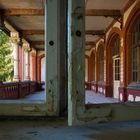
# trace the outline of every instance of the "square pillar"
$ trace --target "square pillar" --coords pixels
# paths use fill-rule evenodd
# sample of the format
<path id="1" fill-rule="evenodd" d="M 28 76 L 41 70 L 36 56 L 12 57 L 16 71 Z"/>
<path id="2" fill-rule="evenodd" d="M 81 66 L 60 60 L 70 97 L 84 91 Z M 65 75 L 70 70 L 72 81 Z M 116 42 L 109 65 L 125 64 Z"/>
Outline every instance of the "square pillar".
<path id="1" fill-rule="evenodd" d="M 85 100 L 85 90 L 84 86 L 85 82 L 85 68 L 84 64 L 85 58 L 85 23 L 85 0 L 69 0 L 68 3 L 68 124 L 71 125 L 75 124 L 78 120 L 78 118 L 84 111 L 84 107 L 85 103 L 84 98 Z"/>

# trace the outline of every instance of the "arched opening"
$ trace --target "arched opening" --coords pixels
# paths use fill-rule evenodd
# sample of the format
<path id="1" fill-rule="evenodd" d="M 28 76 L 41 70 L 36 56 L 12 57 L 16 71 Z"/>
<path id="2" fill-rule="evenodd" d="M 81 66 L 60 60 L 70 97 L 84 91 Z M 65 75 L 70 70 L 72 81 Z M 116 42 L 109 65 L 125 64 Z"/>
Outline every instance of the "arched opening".
<path id="1" fill-rule="evenodd" d="M 14 59 L 13 58 L 14 52 L 10 42 L 9 36 L 1 30 L 0 31 L 0 82 L 12 82 L 13 80 L 14 67 L 13 64 Z"/>
<path id="2" fill-rule="evenodd" d="M 88 67 L 89 66 L 88 72 L 89 74 L 88 75 L 89 79 L 88 77 L 90 83 L 91 82 L 95 81 L 95 53 L 93 50 L 89 58 L 89 62 L 87 63 L 89 63 Z"/>
<path id="3" fill-rule="evenodd" d="M 131 57 L 130 55 L 131 59 L 131 82 L 140 82 L 140 15 L 136 20 L 134 26 L 132 30 L 131 43 L 132 41 L 130 50 L 131 52 Z"/>
<path id="4" fill-rule="evenodd" d="M 104 46 L 101 42 L 101 45 L 100 43 L 97 49 L 97 60 L 96 61 L 97 65 L 97 69 L 95 70 L 97 70 L 96 74 L 97 74 L 96 78 L 98 87 L 98 91 L 97 89 L 98 93 L 105 94 L 105 90 L 104 87 L 105 89 L 104 84 Z"/>
<path id="5" fill-rule="evenodd" d="M 113 42 L 112 47 L 112 52 L 113 66 L 113 97 L 119 99 L 119 94 L 118 89 L 120 86 L 120 39 L 119 35 L 116 35 Z"/>
<path id="6" fill-rule="evenodd" d="M 140 3 L 138 3 L 134 9 L 132 11 L 126 23 L 125 30 L 125 44 L 126 48 L 124 49 L 128 50 L 126 52 L 126 61 L 127 59 L 126 68 L 126 81 L 127 93 L 127 97 L 128 101 L 140 101 L 139 86 L 140 88 L 140 9 L 139 7 Z"/>
<path id="7" fill-rule="evenodd" d="M 107 75 L 108 73 L 107 78 L 107 83 L 109 88 L 108 88 L 107 92 L 109 97 L 113 97 L 119 99 L 119 94 L 118 89 L 120 85 L 120 38 L 119 34 L 115 33 L 113 33 L 110 38 L 109 41 L 107 48 Z"/>
<path id="8" fill-rule="evenodd" d="M 99 65 L 99 81 L 104 81 L 104 49 L 101 45 L 99 48 L 99 57 L 98 55 L 99 59 L 99 63 L 98 61 Z"/>
<path id="9" fill-rule="evenodd" d="M 41 60 L 41 82 L 45 82 L 45 58 L 44 56 Z"/>
<path id="10" fill-rule="evenodd" d="M 87 56 L 85 56 L 85 82 L 88 82 L 88 64 L 89 66 L 88 61 L 89 57 Z"/>

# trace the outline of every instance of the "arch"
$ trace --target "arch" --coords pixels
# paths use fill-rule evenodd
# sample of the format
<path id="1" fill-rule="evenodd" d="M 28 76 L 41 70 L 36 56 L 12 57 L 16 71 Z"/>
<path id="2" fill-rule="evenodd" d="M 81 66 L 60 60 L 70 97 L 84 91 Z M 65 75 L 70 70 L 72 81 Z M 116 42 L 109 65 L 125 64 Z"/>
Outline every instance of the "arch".
<path id="1" fill-rule="evenodd" d="M 126 67 L 125 72 L 126 74 L 125 79 L 126 83 L 125 83 L 126 85 L 127 87 L 130 82 L 131 84 L 131 71 L 132 73 L 131 66 L 131 57 L 130 59 L 131 53 L 131 49 L 130 51 L 131 47 L 131 42 L 132 44 L 131 39 L 133 27 L 135 23 L 135 22 L 140 15 L 140 2 L 138 2 L 134 7 L 130 13 L 128 18 L 127 19 L 124 29 L 124 35 L 125 39 L 124 37 L 125 41 L 124 39 L 125 48 L 126 52 L 125 50 L 125 57 Z"/>
<path id="2" fill-rule="evenodd" d="M 103 50 L 105 50 L 105 46 L 103 41 L 100 41 L 97 47 L 96 54 L 97 54 L 96 57 L 96 81 L 100 81 L 99 77 L 100 73 L 99 66 L 99 56 L 101 47 L 103 47 Z"/>
<path id="3" fill-rule="evenodd" d="M 91 54 L 88 60 L 88 81 L 91 81 L 89 82 L 94 81 L 95 81 L 95 50 L 92 50 Z"/>
<path id="4" fill-rule="evenodd" d="M 117 39 L 118 35 L 120 39 L 122 35 L 122 34 L 121 30 L 119 28 L 115 27 L 110 31 L 107 41 L 106 48 L 106 96 L 113 97 L 113 60 L 112 58 L 113 56 L 112 51 L 113 53 L 112 48 L 114 41 Z"/>

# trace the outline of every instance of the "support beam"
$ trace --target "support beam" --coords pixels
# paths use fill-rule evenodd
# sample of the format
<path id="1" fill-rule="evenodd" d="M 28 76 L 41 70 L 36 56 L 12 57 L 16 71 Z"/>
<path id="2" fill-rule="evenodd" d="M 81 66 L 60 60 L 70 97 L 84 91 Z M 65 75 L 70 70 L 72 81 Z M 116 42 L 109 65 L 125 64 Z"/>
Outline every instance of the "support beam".
<path id="1" fill-rule="evenodd" d="M 45 41 L 41 40 L 43 41 L 30 41 L 30 45 L 32 46 L 39 45 L 45 45 Z"/>
<path id="2" fill-rule="evenodd" d="M 99 9 L 90 9 L 86 10 L 86 16 L 100 16 L 113 17 L 121 17 L 122 15 L 120 10 L 113 10 Z"/>
<path id="3" fill-rule="evenodd" d="M 86 35 L 105 35 L 105 31 L 103 30 L 86 30 Z"/>
<path id="4" fill-rule="evenodd" d="M 22 36 L 35 35 L 40 35 L 45 34 L 45 31 L 43 30 L 39 30 L 33 29 L 35 30 L 22 30 L 18 31 L 20 32 Z"/>
<path id="5" fill-rule="evenodd" d="M 44 10 L 42 9 L 19 9 L 15 8 L 17 9 L 5 9 L 7 10 L 3 9 L 0 11 L 5 17 L 14 16 L 41 16 L 42 15 L 43 17 L 44 13 Z"/>
<path id="6" fill-rule="evenodd" d="M 36 49 L 38 51 L 45 51 L 45 48 L 40 48 L 36 46 L 33 48 Z"/>
<path id="7" fill-rule="evenodd" d="M 15 8 L 17 9 L 6 9 L 8 10 L 3 9 L 2 8 L 1 13 L 3 13 L 4 16 L 43 16 L 44 14 L 44 10 L 42 9 L 19 9 Z M 86 16 L 109 16 L 114 17 L 118 16 L 116 17 L 121 17 L 122 15 L 120 10 L 115 10 L 99 9 L 90 9 L 86 10 Z"/>
<path id="8" fill-rule="evenodd" d="M 91 41 L 86 41 L 86 46 L 89 45 L 95 46 L 97 44 L 95 42 Z"/>

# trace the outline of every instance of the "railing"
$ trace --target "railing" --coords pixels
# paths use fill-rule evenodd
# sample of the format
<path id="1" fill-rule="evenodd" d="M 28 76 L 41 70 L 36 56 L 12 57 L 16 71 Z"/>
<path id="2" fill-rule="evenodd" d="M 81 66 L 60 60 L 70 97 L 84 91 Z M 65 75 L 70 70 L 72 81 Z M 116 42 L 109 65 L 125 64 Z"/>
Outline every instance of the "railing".
<path id="1" fill-rule="evenodd" d="M 22 98 L 28 95 L 40 90 L 38 87 L 42 86 L 40 85 L 42 84 L 35 81 L 24 81 L 22 82 L 18 82 L 4 83 L 0 83 L 0 99 L 15 99 Z"/>
<path id="2" fill-rule="evenodd" d="M 85 82 L 85 89 L 87 90 L 91 90 L 91 82 Z"/>
<path id="3" fill-rule="evenodd" d="M 18 92 L 19 86 L 18 88 L 18 83 L 6 83 L 2 84 L 1 82 L 0 87 L 0 99 L 10 99 L 8 98 L 13 99 L 18 98 Z"/>

